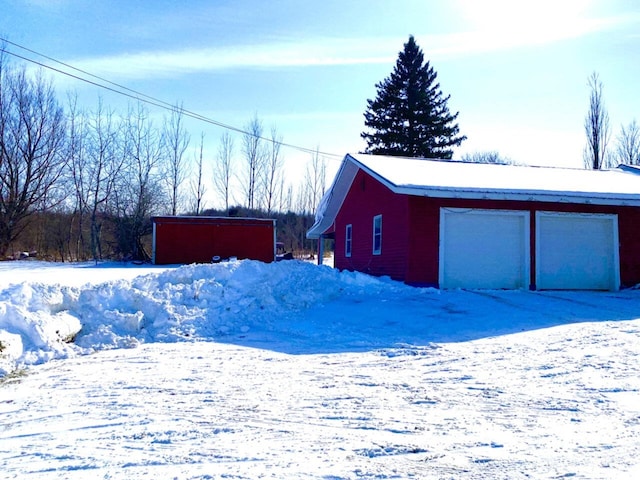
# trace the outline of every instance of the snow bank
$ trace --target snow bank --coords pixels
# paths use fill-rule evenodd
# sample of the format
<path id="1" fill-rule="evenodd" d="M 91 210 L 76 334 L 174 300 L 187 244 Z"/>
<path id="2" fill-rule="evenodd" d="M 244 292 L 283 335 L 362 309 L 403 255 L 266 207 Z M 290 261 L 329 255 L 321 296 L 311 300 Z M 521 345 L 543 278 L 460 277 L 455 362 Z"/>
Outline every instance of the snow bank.
<path id="1" fill-rule="evenodd" d="M 25 282 L 0 290 L 0 376 L 22 365 L 30 365 L 111 348 L 134 347 L 143 342 L 172 342 L 188 340 L 213 340 L 223 336 L 245 334 L 253 330 L 271 328 L 275 320 L 285 319 L 339 297 L 357 296 L 359 302 L 383 294 L 388 296 L 401 291 L 410 292 L 414 289 L 391 281 L 297 261 L 268 264 L 252 261 L 241 261 L 210 265 L 206 264 L 183 266 L 124 280 L 114 280 L 97 284 L 86 284 L 82 286 Z"/>
<path id="2" fill-rule="evenodd" d="M 579 322 L 634 320 L 640 318 L 640 291 L 590 292 L 479 291 L 418 289 L 384 278 L 378 278 L 355 272 L 346 272 L 301 261 L 291 261 L 268 264 L 254 261 L 153 268 L 146 266 L 133 268 L 129 265 L 49 265 L 43 262 L 0 264 L 0 376 L 21 367 L 108 349 L 136 347 L 142 343 L 196 341 L 214 341 L 294 354 L 330 353 L 375 350 L 400 352 L 405 345 L 409 352 L 443 343 L 465 341 Z"/>
<path id="3" fill-rule="evenodd" d="M 81 329 L 81 321 L 74 315 L 69 313 L 64 306 L 66 296 L 64 287 L 48 287 L 41 285 L 24 284 L 11 286 L 0 293 L 0 374 L 6 373 L 18 363 L 29 364 L 41 363 L 56 358 L 64 358 L 74 353 L 74 349 L 70 344 Z"/>

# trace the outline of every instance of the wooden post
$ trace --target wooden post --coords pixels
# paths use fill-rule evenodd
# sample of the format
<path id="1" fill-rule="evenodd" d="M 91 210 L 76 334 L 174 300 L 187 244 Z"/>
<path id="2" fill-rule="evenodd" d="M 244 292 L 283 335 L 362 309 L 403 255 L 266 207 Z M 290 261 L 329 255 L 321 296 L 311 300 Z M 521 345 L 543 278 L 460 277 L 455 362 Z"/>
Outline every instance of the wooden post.
<path id="1" fill-rule="evenodd" d="M 323 264 L 324 246 L 324 237 L 325 236 L 321 235 L 318 239 L 318 249 L 317 247 L 318 253 L 318 258 L 317 262 L 318 266 Z"/>

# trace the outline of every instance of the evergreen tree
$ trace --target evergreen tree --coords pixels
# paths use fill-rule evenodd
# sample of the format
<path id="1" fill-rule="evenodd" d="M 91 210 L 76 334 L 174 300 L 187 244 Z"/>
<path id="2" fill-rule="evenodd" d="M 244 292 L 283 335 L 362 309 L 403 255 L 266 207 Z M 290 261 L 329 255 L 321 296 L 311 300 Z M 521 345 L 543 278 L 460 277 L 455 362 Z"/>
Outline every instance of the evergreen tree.
<path id="1" fill-rule="evenodd" d="M 450 96 L 443 97 L 439 85 L 436 81 L 437 74 L 428 62 L 424 63 L 424 55 L 411 35 L 402 51 L 390 76 L 376 85 L 377 95 L 374 100 L 367 100 L 368 108 L 364 114 L 365 125 L 370 131 L 360 134 L 367 143 L 365 153 L 399 156 L 451 159 L 453 152 L 451 147 L 460 145 L 467 137 L 460 136 L 458 124 L 454 123 L 459 113 L 450 114 L 447 105 Z"/>

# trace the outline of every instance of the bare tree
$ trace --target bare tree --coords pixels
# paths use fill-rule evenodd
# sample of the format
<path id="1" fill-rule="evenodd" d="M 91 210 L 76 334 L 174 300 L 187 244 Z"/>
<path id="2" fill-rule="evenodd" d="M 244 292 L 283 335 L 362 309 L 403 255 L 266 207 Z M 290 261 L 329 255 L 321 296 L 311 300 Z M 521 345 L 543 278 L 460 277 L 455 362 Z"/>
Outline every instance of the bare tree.
<path id="1" fill-rule="evenodd" d="M 609 117 L 604 104 L 603 95 L 603 86 L 597 73 L 593 71 L 588 80 L 588 85 L 590 89 L 590 105 L 584 124 L 587 141 L 583 155 L 585 168 L 597 170 L 606 167 L 608 159 L 607 154 L 607 148 L 610 137 Z"/>
<path id="2" fill-rule="evenodd" d="M 619 163 L 633 165 L 640 165 L 640 129 L 635 119 L 625 128 L 624 124 L 621 128 L 621 132 L 617 138 L 617 158 Z"/>
<path id="3" fill-rule="evenodd" d="M 87 159 L 84 163 L 84 168 L 75 175 L 83 184 L 86 192 L 85 208 L 90 216 L 90 244 L 92 258 L 97 261 L 102 258 L 102 244 L 101 240 L 104 214 L 107 213 L 108 202 L 112 199 L 125 158 L 122 148 L 120 127 L 117 123 L 111 110 L 105 110 L 100 99 L 96 110 L 92 112 L 87 124 L 88 138 Z"/>
<path id="4" fill-rule="evenodd" d="M 288 212 L 292 210 L 292 202 L 293 192 L 291 184 L 285 184 L 284 174 L 282 175 L 280 181 L 278 198 L 279 196 L 279 204 L 278 208 L 280 212 Z"/>
<path id="5" fill-rule="evenodd" d="M 71 181 L 75 194 L 73 211 L 71 215 L 70 230 L 74 222 L 77 218 L 77 234 L 75 244 L 75 258 L 79 259 L 84 258 L 85 250 L 84 225 L 84 216 L 86 212 L 87 198 L 87 190 L 82 173 L 86 170 L 85 164 L 87 157 L 86 151 L 87 145 L 86 113 L 77 109 L 77 94 L 68 94 L 67 130 L 68 137 L 67 144 L 67 158 Z"/>
<path id="6" fill-rule="evenodd" d="M 196 215 L 199 215 L 203 207 L 203 201 L 206 190 L 206 186 L 204 185 L 203 170 L 203 159 L 204 137 L 204 133 L 201 133 L 199 152 L 199 154 L 197 153 L 195 158 L 196 164 L 196 176 L 195 180 L 192 180 L 191 187 L 193 194 L 193 200 L 194 200 L 192 209 Z"/>
<path id="7" fill-rule="evenodd" d="M 498 151 L 482 151 L 463 155 L 460 159 L 464 162 L 480 163 L 501 164 L 507 165 L 508 164 L 514 164 L 515 162 L 509 158 L 501 156 Z"/>
<path id="8" fill-rule="evenodd" d="M 213 167 L 213 184 L 218 193 L 223 200 L 225 210 L 228 214 L 231 192 L 231 183 L 233 176 L 234 164 L 233 166 L 234 143 L 233 139 L 229 132 L 224 132 L 221 138 L 215 163 Z"/>
<path id="9" fill-rule="evenodd" d="M 150 217 L 158 213 L 163 203 L 164 195 L 158 170 L 162 157 L 162 149 L 159 132 L 153 125 L 142 105 L 138 104 L 136 108 L 130 108 L 124 123 L 125 129 L 123 135 L 125 143 L 124 148 L 125 161 L 119 180 L 119 184 L 114 197 L 117 221 L 116 231 L 119 253 L 137 260 L 149 260 L 150 256 L 144 248 L 143 237 L 152 231 Z"/>
<path id="10" fill-rule="evenodd" d="M 264 177 L 263 173 L 265 164 L 266 155 L 262 140 L 263 130 L 262 123 L 256 115 L 245 127 L 245 133 L 243 137 L 243 151 L 245 163 L 245 169 L 243 181 L 243 185 L 246 201 L 246 206 L 250 209 L 259 208 L 261 197 L 261 181 Z"/>
<path id="11" fill-rule="evenodd" d="M 326 164 L 324 158 L 321 158 L 317 148 L 306 167 L 304 179 L 303 199 L 298 206 L 300 213 L 306 214 L 314 212 L 325 192 L 326 178 Z"/>
<path id="12" fill-rule="evenodd" d="M 269 151 L 264 170 L 264 187 L 265 207 L 268 214 L 271 214 L 278 201 L 278 194 L 282 192 L 278 188 L 282 186 L 282 176 L 283 158 L 281 154 L 282 136 L 278 134 L 276 128 L 272 126 L 271 133 L 271 147 Z"/>
<path id="13" fill-rule="evenodd" d="M 311 212 L 310 201 L 309 184 L 305 178 L 298 188 L 296 192 L 295 199 L 293 206 L 293 210 L 298 214 L 302 215 L 306 215 Z M 306 178 L 306 171 L 305 176 Z"/>
<path id="14" fill-rule="evenodd" d="M 170 194 L 170 207 L 172 215 L 176 215 L 181 202 L 180 187 L 189 174 L 184 156 L 190 142 L 190 137 L 184 126 L 184 122 L 183 107 L 180 105 L 173 108 L 169 118 L 165 118 L 163 132 L 163 139 L 166 150 L 165 179 L 168 185 Z"/>
<path id="15" fill-rule="evenodd" d="M 11 68 L 0 44 L 0 256 L 4 256 L 12 243 L 25 227 L 31 215 L 61 201 L 64 194 L 60 180 L 66 166 L 65 143 L 65 121 L 63 111 L 57 101 L 51 82 L 44 79 L 40 72 L 34 77 L 27 76 L 25 68 L 15 69 Z"/>

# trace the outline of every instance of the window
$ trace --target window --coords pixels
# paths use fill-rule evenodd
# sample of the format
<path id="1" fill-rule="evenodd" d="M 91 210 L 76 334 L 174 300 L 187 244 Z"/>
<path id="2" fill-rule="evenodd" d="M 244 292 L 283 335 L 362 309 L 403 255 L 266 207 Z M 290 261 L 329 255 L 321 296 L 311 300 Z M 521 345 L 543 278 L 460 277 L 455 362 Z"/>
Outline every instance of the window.
<path id="1" fill-rule="evenodd" d="M 378 215 L 373 218 L 373 255 L 381 255 L 382 235 L 382 215 Z"/>
<path id="2" fill-rule="evenodd" d="M 350 224 L 346 225 L 345 238 L 345 256 L 347 257 L 351 257 L 352 249 L 352 226 L 353 225 Z"/>

